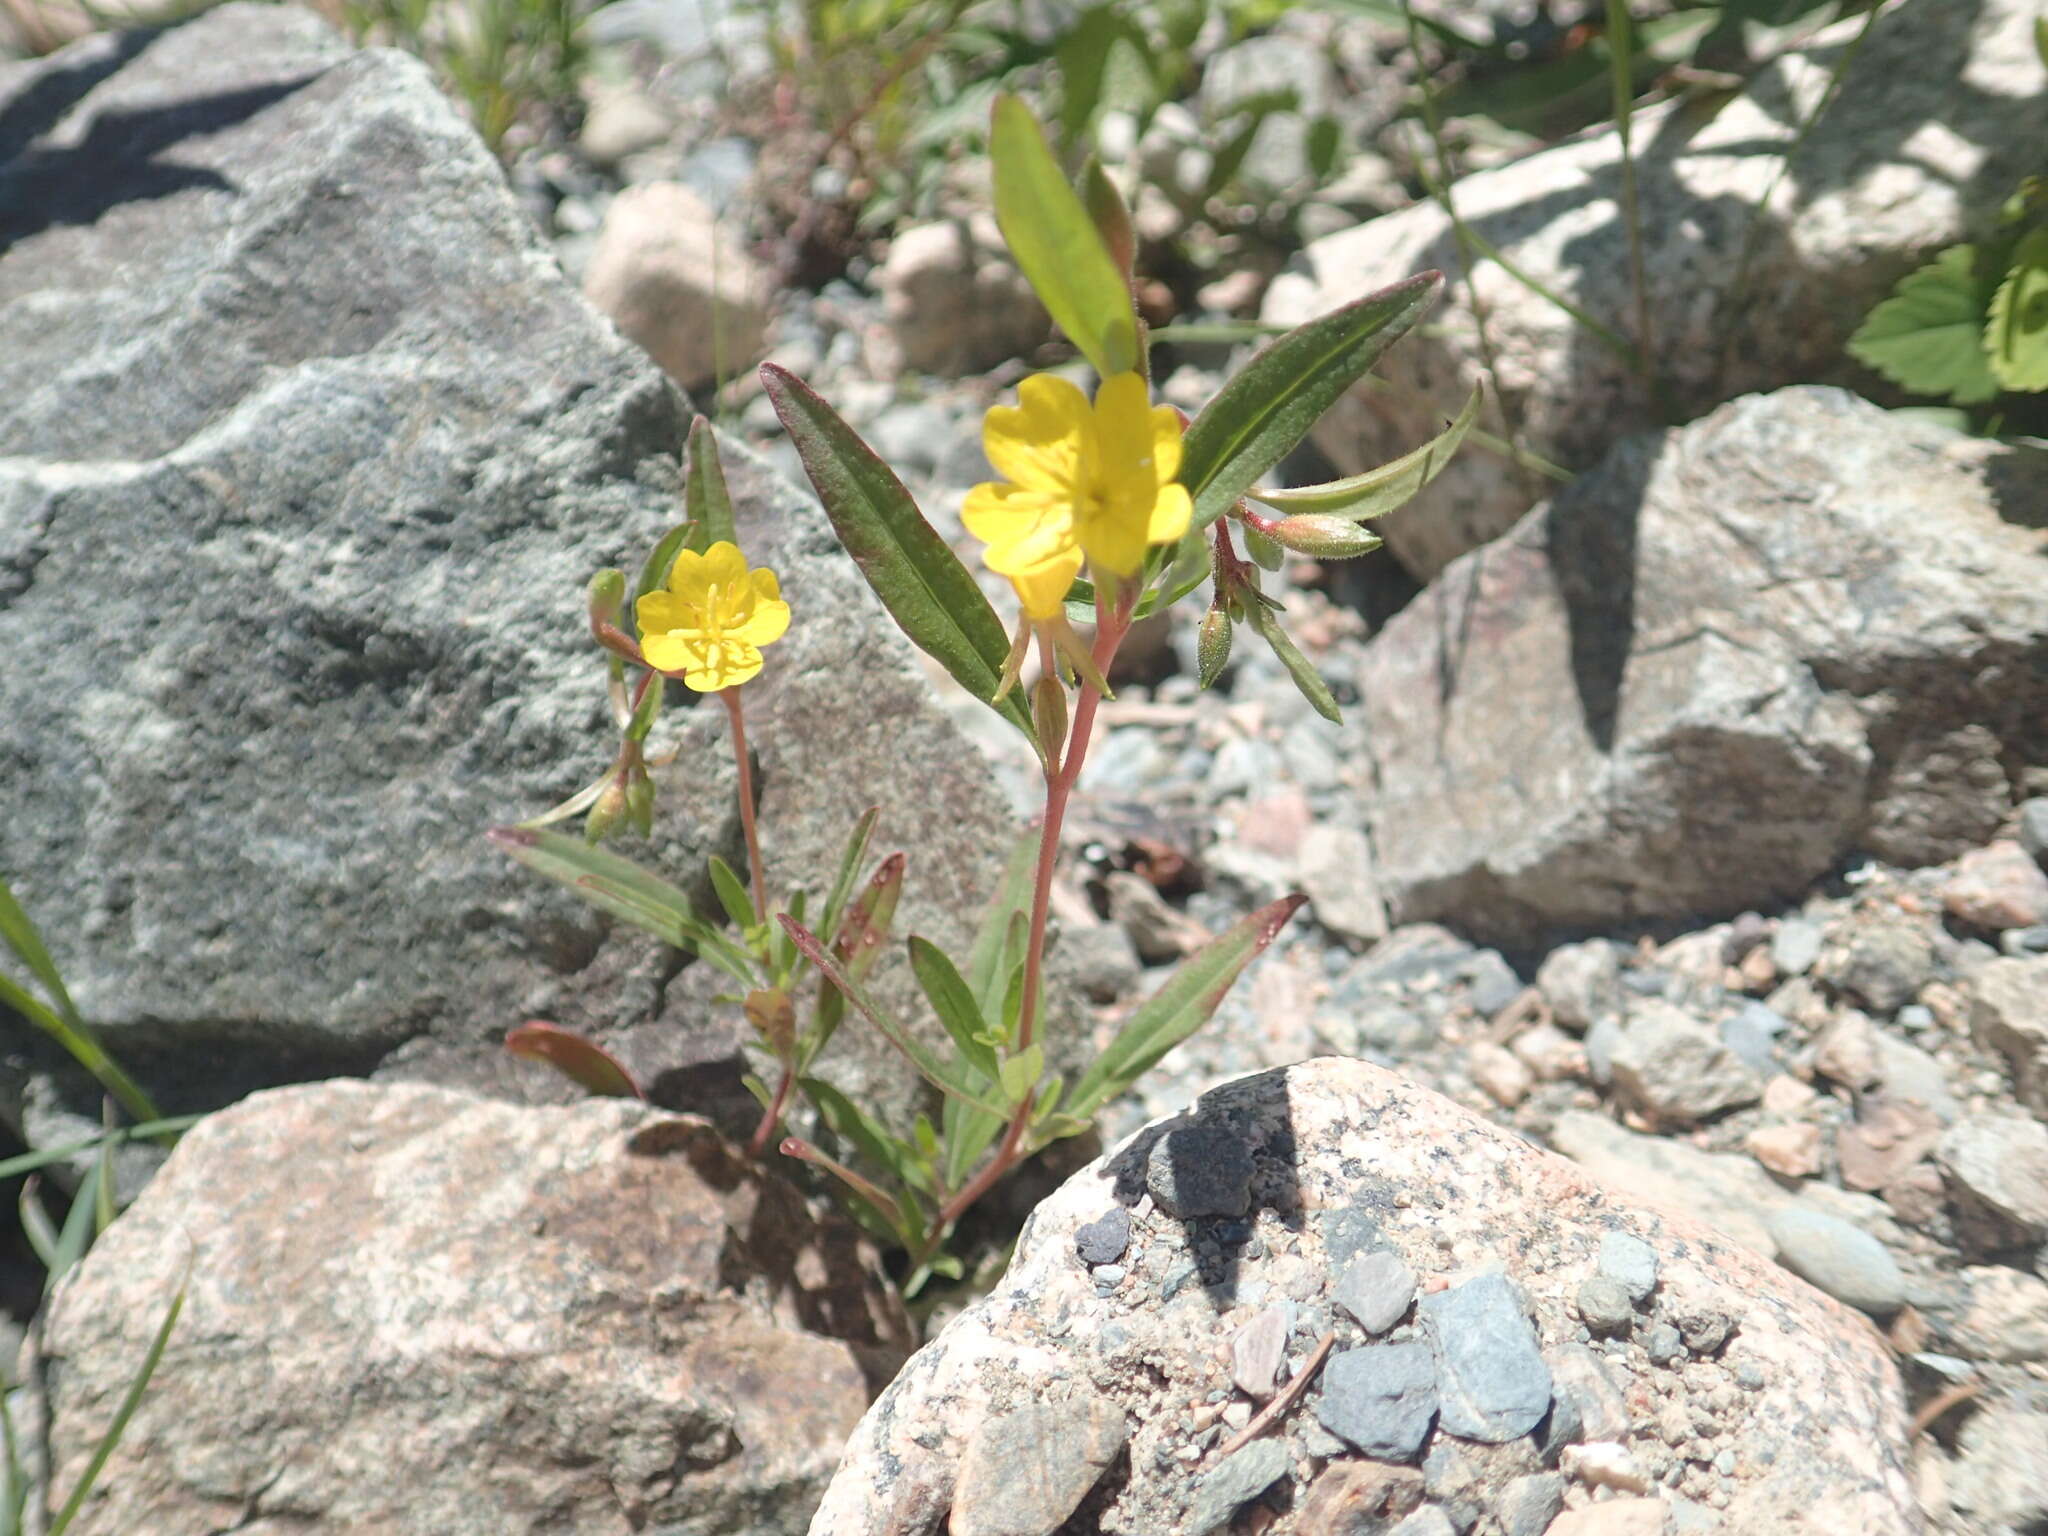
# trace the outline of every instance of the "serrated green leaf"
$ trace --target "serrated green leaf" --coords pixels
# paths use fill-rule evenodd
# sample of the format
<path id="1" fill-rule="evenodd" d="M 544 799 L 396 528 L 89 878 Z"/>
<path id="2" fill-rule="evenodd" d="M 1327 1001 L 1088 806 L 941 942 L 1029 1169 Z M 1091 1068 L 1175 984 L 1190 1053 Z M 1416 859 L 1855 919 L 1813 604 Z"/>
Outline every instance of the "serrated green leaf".
<path id="1" fill-rule="evenodd" d="M 685 510 L 694 527 L 687 547 L 701 553 L 717 542 L 737 543 L 735 516 L 718 451 L 714 429 L 706 417 L 694 417 L 686 443 Z"/>
<path id="2" fill-rule="evenodd" d="M 506 1036 L 505 1047 L 511 1054 L 546 1063 L 594 1095 L 642 1099 L 646 1097 L 628 1071 L 608 1052 L 583 1036 L 545 1021 L 534 1020 L 512 1029 Z"/>
<path id="3" fill-rule="evenodd" d="M 1193 528 L 1204 529 L 1229 510 L 1275 464 L 1303 439 L 1317 420 L 1429 308 L 1442 281 L 1441 273 L 1429 270 L 1294 329 L 1265 347 L 1205 406 L 1186 432 L 1181 478 L 1194 500 Z"/>
<path id="4" fill-rule="evenodd" d="M 1353 521 L 1371 520 L 1399 508 L 1433 480 L 1450 461 L 1476 420 L 1483 400 L 1483 389 L 1476 384 L 1465 406 L 1443 433 L 1411 452 L 1366 473 L 1311 486 L 1281 490 L 1253 490 L 1252 498 L 1290 514 L 1341 516 Z"/>
<path id="5" fill-rule="evenodd" d="M 1056 324 L 1104 379 L 1140 368 L 1139 342 L 1132 296 L 1079 197 L 1058 166 L 1029 107 L 1012 95 L 998 97 L 992 115 L 990 149 L 996 218 L 1014 259 Z"/>
<path id="6" fill-rule="evenodd" d="M 759 374 L 841 541 L 892 618 L 914 644 L 938 661 L 970 694 L 986 703 L 994 699 L 1010 644 L 1008 634 L 972 576 L 925 519 L 900 481 L 821 397 L 784 369 L 764 364 Z M 1039 747 L 1028 709 L 1014 688 L 992 707 Z"/>
<path id="7" fill-rule="evenodd" d="M 1111 1043 L 1078 1080 L 1068 1099 L 1065 1113 L 1085 1121 L 1207 1021 L 1246 965 L 1267 947 L 1306 898 L 1292 894 L 1254 912 L 1189 956 L 1169 981 L 1127 1020 Z"/>
<path id="8" fill-rule="evenodd" d="M 914 934 L 908 941 L 909 957 L 914 975 L 963 1059 L 991 1083 L 998 1079 L 999 1065 L 996 1055 L 982 1037 L 987 1025 L 970 988 L 948 957 L 930 942 Z"/>
<path id="9" fill-rule="evenodd" d="M 1990 371 L 2005 389 L 2026 392 L 2048 391 L 2048 229 L 2038 229 L 2024 237 L 2013 250 L 2006 275 L 1992 301 L 1983 341 Z"/>
<path id="10" fill-rule="evenodd" d="M 1341 712 L 1329 687 L 1314 667 L 1286 635 L 1274 611 L 1263 602 L 1246 603 L 1246 622 L 1266 642 L 1286 669 L 1297 688 L 1319 714 L 1333 723 L 1341 723 Z"/>
<path id="11" fill-rule="evenodd" d="M 1934 260 L 1902 279 L 1890 297 L 1876 305 L 1847 343 L 1849 354 L 1886 378 L 1914 393 L 1949 397 L 1959 404 L 1979 404 L 1994 398 L 2000 389 L 1985 354 L 1984 335 L 1995 287 L 1984 280 L 1977 246 L 1957 245 L 1942 251 Z"/>

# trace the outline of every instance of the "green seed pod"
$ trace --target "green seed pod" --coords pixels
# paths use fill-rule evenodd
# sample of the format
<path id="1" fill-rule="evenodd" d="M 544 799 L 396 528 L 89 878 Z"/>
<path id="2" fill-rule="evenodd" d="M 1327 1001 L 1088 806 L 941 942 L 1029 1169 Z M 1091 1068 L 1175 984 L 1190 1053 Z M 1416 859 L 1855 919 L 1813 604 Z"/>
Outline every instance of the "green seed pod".
<path id="1" fill-rule="evenodd" d="M 614 774 L 586 815 L 584 833 L 587 843 L 596 844 L 604 840 L 617 826 L 622 817 L 628 814 L 629 806 L 627 788 L 618 775 Z"/>
<path id="2" fill-rule="evenodd" d="M 1055 676 L 1047 675 L 1040 677 L 1033 689 L 1032 698 L 1033 721 L 1040 741 L 1048 755 L 1056 759 L 1065 742 L 1068 728 L 1068 704 L 1065 689 Z"/>
<path id="3" fill-rule="evenodd" d="M 1318 559 L 1347 559 L 1371 553 L 1381 547 L 1383 540 L 1354 522 L 1339 516 L 1323 514 L 1306 514 L 1287 517 L 1270 527 L 1270 536 L 1285 547 Z"/>
<path id="4" fill-rule="evenodd" d="M 1284 562 L 1284 551 L 1271 535 L 1247 523 L 1241 529 L 1245 550 L 1257 566 L 1270 572 L 1277 572 Z"/>
<path id="5" fill-rule="evenodd" d="M 1230 614 L 1223 609 L 1212 607 L 1205 616 L 1200 627 L 1197 651 L 1199 685 L 1207 690 L 1215 684 L 1229 661 L 1235 629 Z"/>

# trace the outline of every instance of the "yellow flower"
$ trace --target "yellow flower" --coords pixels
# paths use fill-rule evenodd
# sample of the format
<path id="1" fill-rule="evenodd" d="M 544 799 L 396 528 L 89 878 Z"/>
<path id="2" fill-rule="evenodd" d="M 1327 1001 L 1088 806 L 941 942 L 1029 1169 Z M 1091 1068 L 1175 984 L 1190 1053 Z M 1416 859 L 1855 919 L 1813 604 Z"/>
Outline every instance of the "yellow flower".
<path id="1" fill-rule="evenodd" d="M 642 635 L 642 653 L 648 665 L 667 674 L 681 673 L 685 685 L 699 692 L 714 692 L 743 684 L 758 674 L 763 664 L 760 648 L 785 634 L 791 611 L 780 595 L 778 577 L 768 568 L 749 571 L 737 546 L 722 540 L 701 553 L 686 549 L 678 552 L 665 589 L 639 597 L 634 613 Z"/>
<path id="2" fill-rule="evenodd" d="M 1150 545 L 1175 541 L 1187 531 L 1191 515 L 1190 494 L 1177 482 L 1182 454 L 1181 419 L 1171 407 L 1151 407 L 1144 381 L 1136 372 L 1104 380 L 1092 405 L 1077 386 L 1055 375 L 1037 375 L 1022 381 L 1019 407 L 992 407 L 984 419 L 984 452 L 1005 481 L 975 486 L 962 507 L 967 530 L 988 545 L 984 558 L 989 569 L 1010 578 L 1029 619 L 1053 618 L 1085 559 L 1100 578 L 1135 575 Z"/>

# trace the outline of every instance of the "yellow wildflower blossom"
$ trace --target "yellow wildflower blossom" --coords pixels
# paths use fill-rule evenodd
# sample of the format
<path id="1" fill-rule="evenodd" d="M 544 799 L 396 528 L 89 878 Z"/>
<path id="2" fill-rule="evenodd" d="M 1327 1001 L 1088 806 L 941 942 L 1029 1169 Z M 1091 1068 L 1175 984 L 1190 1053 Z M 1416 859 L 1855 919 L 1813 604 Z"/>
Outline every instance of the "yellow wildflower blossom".
<path id="1" fill-rule="evenodd" d="M 1103 381 L 1092 404 L 1077 386 L 1055 375 L 1037 375 L 1022 381 L 1019 407 L 992 407 L 984 417 L 984 452 L 1004 481 L 975 486 L 962 507 L 966 529 L 988 546 L 984 558 L 989 569 L 1010 578 L 1029 619 L 1053 618 L 1085 560 L 1099 580 L 1135 575 L 1149 546 L 1179 539 L 1190 525 L 1190 494 L 1177 482 L 1183 450 L 1180 417 L 1170 406 L 1151 407 L 1144 379 L 1126 372 Z"/>
<path id="2" fill-rule="evenodd" d="M 784 635 L 790 621 L 789 605 L 781 599 L 777 575 L 767 567 L 749 571 L 738 547 L 722 540 L 701 553 L 686 549 L 677 554 L 666 588 L 639 597 L 634 613 L 642 635 L 641 652 L 648 665 L 667 674 L 680 674 L 686 686 L 699 692 L 716 692 L 743 684 L 758 674 L 763 664 L 760 648 Z"/>

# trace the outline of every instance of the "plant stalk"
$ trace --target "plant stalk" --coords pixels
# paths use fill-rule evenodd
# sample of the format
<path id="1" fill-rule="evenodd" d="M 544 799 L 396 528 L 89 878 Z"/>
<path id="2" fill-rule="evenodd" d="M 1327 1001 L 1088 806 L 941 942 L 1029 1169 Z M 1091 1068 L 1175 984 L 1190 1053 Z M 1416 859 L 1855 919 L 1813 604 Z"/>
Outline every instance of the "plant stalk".
<path id="1" fill-rule="evenodd" d="M 753 901 L 757 918 L 765 922 L 768 915 L 764 866 L 759 842 L 751 764 L 747 746 L 739 686 L 719 690 L 719 695 L 728 713 L 738 778 L 738 796 L 743 830 L 749 861 Z"/>
<path id="2" fill-rule="evenodd" d="M 749 1155 L 757 1160 L 765 1157 L 770 1142 L 783 1116 L 796 1079 L 796 1070 L 786 1064 L 782 1070 L 780 1080 L 771 1103 L 766 1109 L 749 1143 Z"/>

